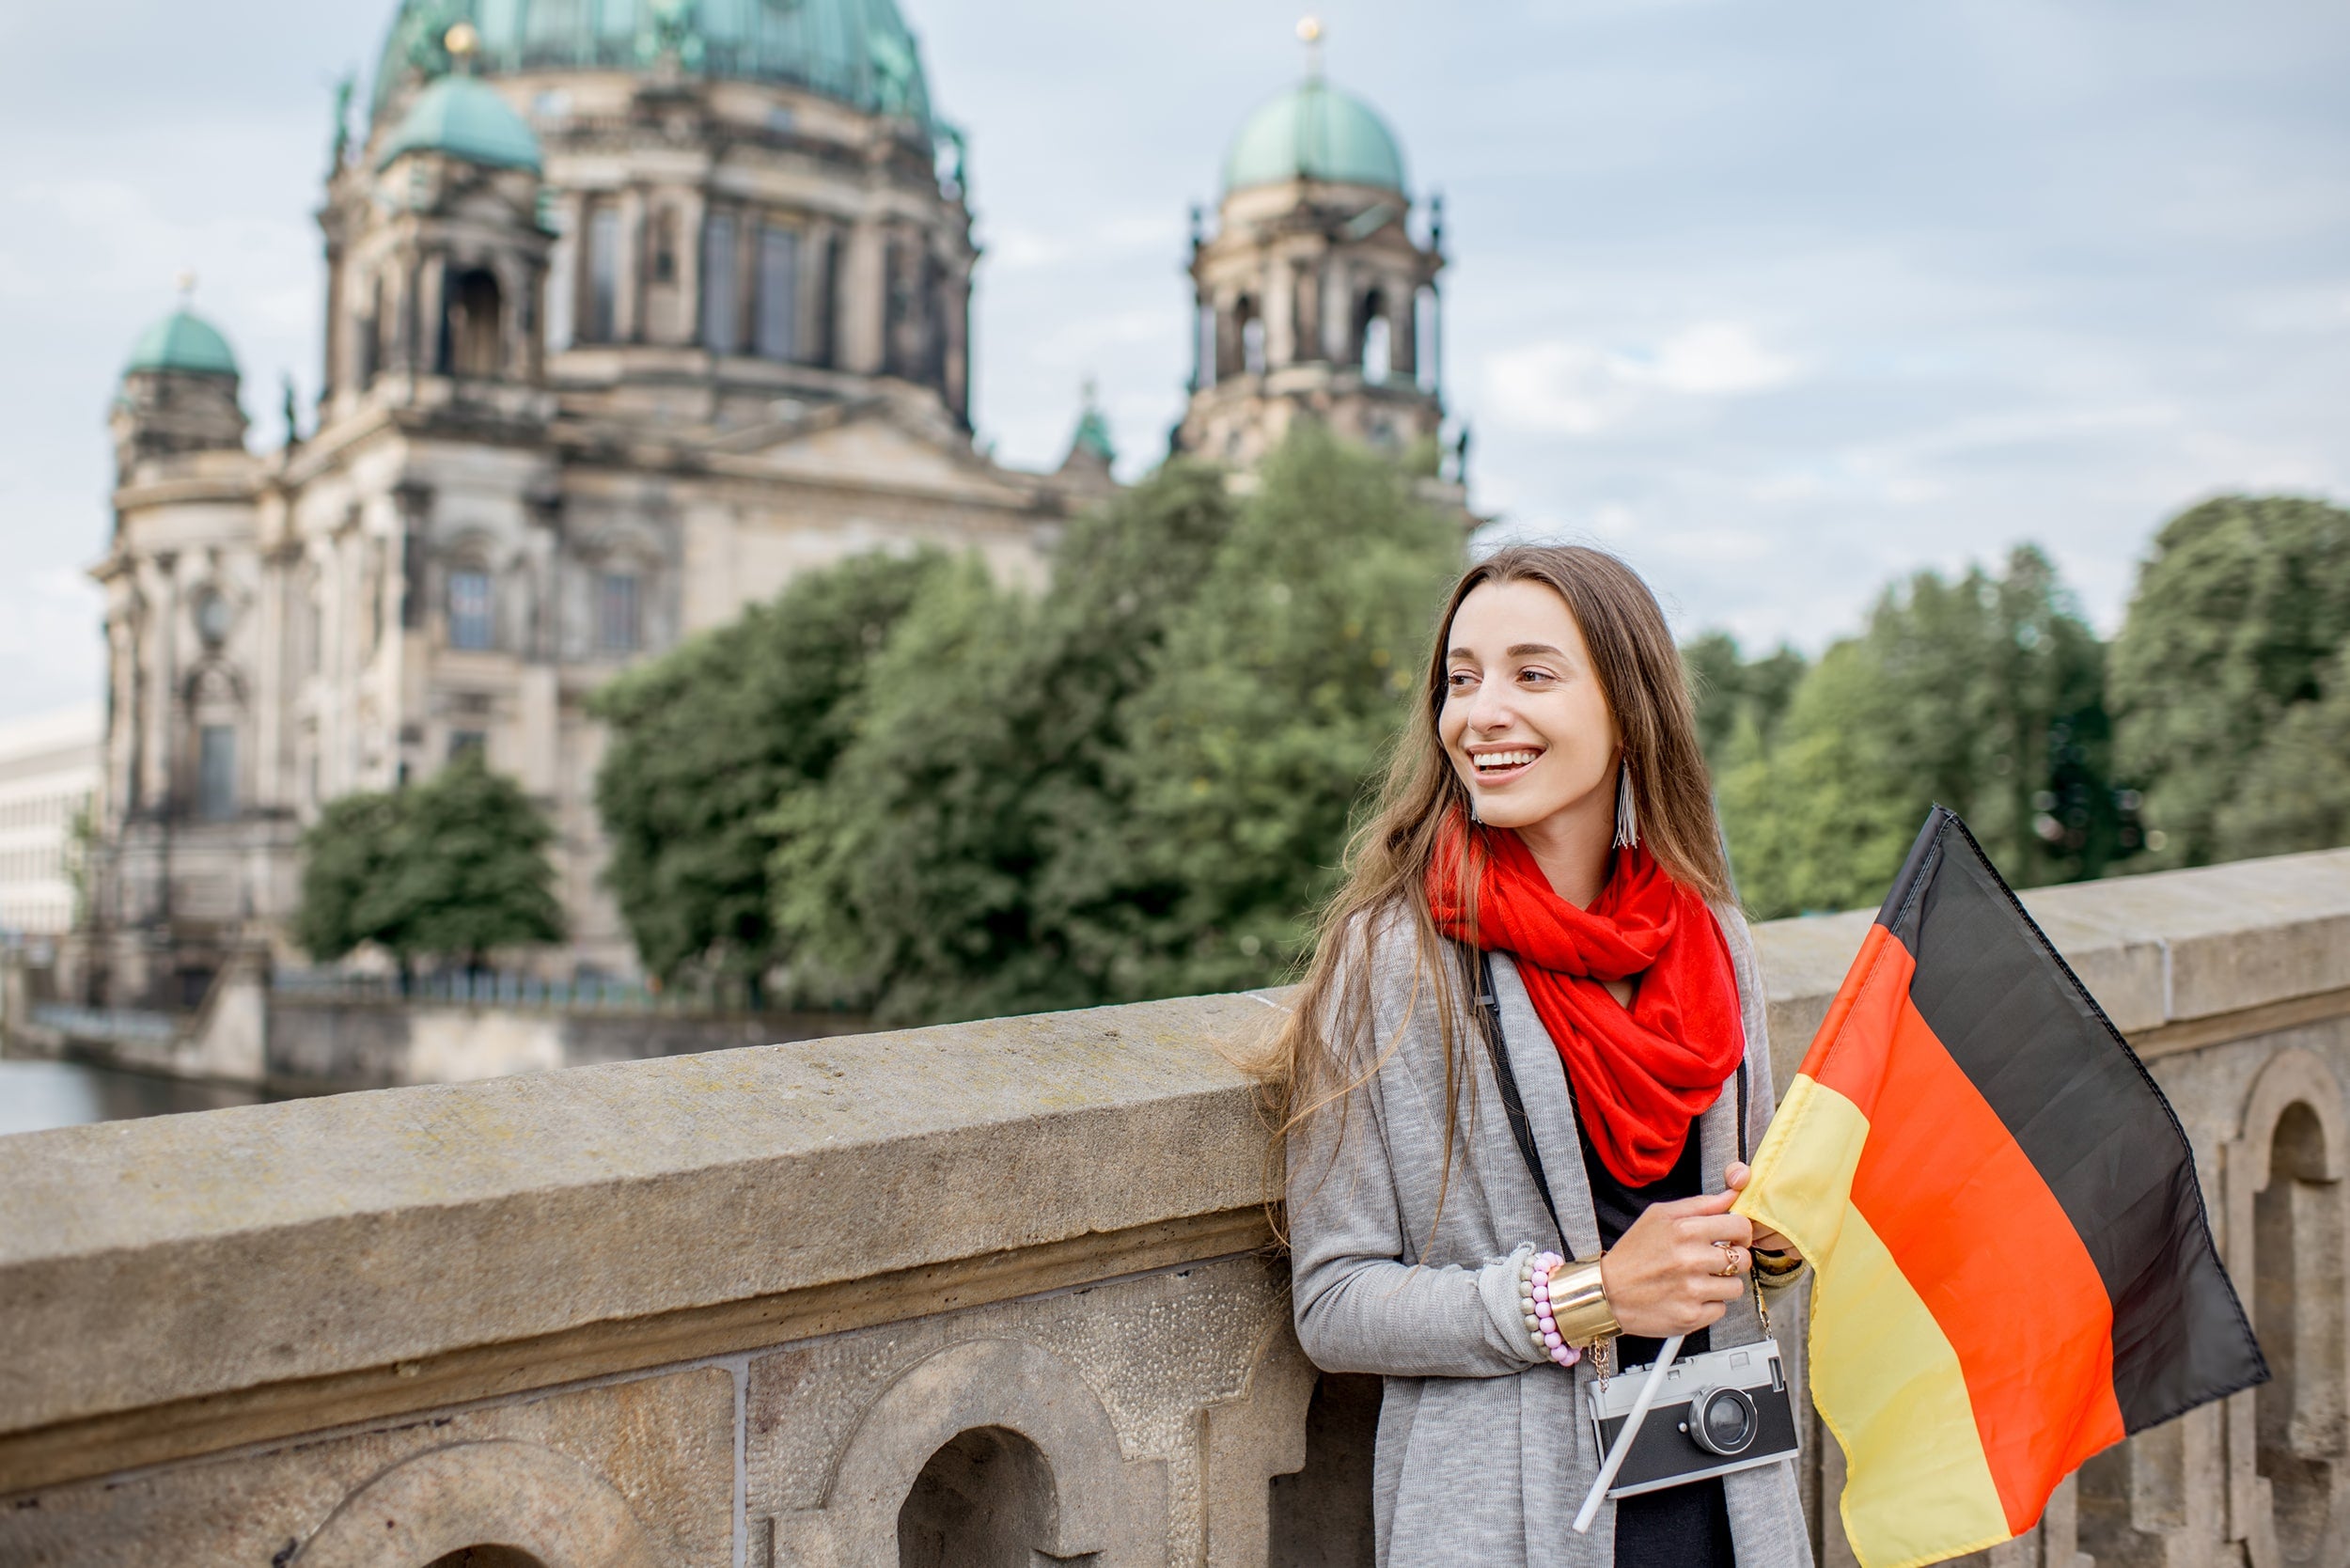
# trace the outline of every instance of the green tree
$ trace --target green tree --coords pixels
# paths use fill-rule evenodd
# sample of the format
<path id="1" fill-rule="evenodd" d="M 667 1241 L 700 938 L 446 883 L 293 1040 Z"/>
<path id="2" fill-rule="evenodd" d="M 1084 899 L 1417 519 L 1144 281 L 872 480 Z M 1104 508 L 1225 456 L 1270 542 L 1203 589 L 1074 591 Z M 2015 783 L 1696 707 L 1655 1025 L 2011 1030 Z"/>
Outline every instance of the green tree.
<path id="1" fill-rule="evenodd" d="M 1130 993 L 1162 995 L 1265 983 L 1305 952 L 1314 908 L 1334 884 L 1351 822 L 1420 692 L 1421 661 L 1447 588 L 1462 565 L 1464 539 L 1457 516 L 1421 502 L 1398 469 L 1308 427 L 1273 455 L 1196 598 L 1172 619 L 1158 673 L 1133 700 L 1120 775 L 1132 801 L 1124 858 L 1168 896 L 1137 936 Z"/>
<path id="2" fill-rule="evenodd" d="M 1120 839 L 1123 702 L 1153 671 L 1167 619 L 1191 597 L 1231 523 L 1232 504 L 1219 472 L 1179 462 L 1073 522 L 1055 554 L 1051 587 L 1039 603 L 995 588 L 975 561 L 949 570 L 930 584 L 870 669 L 855 738 L 827 782 L 785 791 L 770 820 L 777 921 L 806 959 L 801 983 L 863 1001 L 887 1019 L 958 1017 L 1092 1003 L 1127 994 L 1120 967 L 1134 910 L 1152 896 L 1131 883 Z"/>
<path id="3" fill-rule="evenodd" d="M 2298 711 L 2336 701 L 2342 649 L 2350 645 L 2350 511 L 2311 498 L 2230 496 L 2203 503 L 2173 518 L 2157 535 L 2111 654 L 2119 768 L 2145 788 L 2147 822 L 2167 840 L 2149 865 L 2185 865 L 2342 841 L 2335 815 L 2292 777 L 2290 758 L 2308 757 L 2337 779 L 2344 770 L 2343 752 L 2322 749 L 2334 722 L 2323 712 L 2303 717 Z M 2274 760 L 2265 755 L 2272 743 L 2285 748 Z"/>
<path id="4" fill-rule="evenodd" d="M 2103 704 L 2103 650 L 2044 554 L 2029 545 L 2013 552 L 2000 577 L 1974 568 L 1954 583 L 1927 572 L 1885 593 L 1861 636 L 1836 644 L 1798 684 L 1774 738 L 1751 726 L 1731 743 L 1717 781 L 1743 896 L 1760 917 L 1866 904 L 1882 895 L 1929 804 L 1937 800 L 1961 813 L 2008 878 L 2021 886 L 2095 875 L 2133 843 L 2110 780 L 2109 729 Z"/>
<path id="5" fill-rule="evenodd" d="M 396 954 L 404 968 L 419 955 L 453 958 L 477 967 L 497 948 L 560 941 L 564 929 L 549 852 L 555 834 L 543 812 L 513 781 L 489 770 L 477 752 L 466 752 L 429 780 L 389 794 L 356 794 L 333 803 L 306 837 L 305 899 L 294 930 L 313 957 L 323 961 L 341 956 L 362 942 L 374 942 Z"/>
<path id="6" fill-rule="evenodd" d="M 385 877 L 400 814 L 399 799 L 393 792 L 350 792 L 325 804 L 318 822 L 305 834 L 301 905 L 290 926 L 294 940 L 316 960 L 324 964 L 342 957 L 366 942 L 380 940 L 388 933 L 373 899 Z"/>
<path id="7" fill-rule="evenodd" d="M 2289 705 L 2252 760 L 2231 798 L 2219 808 L 2215 837 L 2224 858 L 2272 855 L 2350 844 L 2350 646 L 2321 670 L 2322 697 Z"/>
<path id="8" fill-rule="evenodd" d="M 916 596 L 945 568 L 946 557 L 929 551 L 910 557 L 872 554 L 800 576 L 772 600 L 611 682 L 590 699 L 590 711 L 610 728 L 596 784 L 597 806 L 612 851 L 605 875 L 647 968 L 674 981 L 692 969 L 752 982 L 785 956 L 771 920 L 776 893 L 768 872 L 776 835 L 763 820 L 784 792 L 826 778 L 852 736 L 855 702 L 869 666 Z"/>
<path id="9" fill-rule="evenodd" d="M 1733 742 L 1750 727 L 1759 745 L 1768 745 L 1809 666 L 1802 654 L 1785 644 L 1762 658 L 1747 662 L 1734 637 L 1719 631 L 1700 635 L 1682 650 L 1695 697 L 1700 745 L 1711 764 L 1718 770 L 1725 763 Z"/>

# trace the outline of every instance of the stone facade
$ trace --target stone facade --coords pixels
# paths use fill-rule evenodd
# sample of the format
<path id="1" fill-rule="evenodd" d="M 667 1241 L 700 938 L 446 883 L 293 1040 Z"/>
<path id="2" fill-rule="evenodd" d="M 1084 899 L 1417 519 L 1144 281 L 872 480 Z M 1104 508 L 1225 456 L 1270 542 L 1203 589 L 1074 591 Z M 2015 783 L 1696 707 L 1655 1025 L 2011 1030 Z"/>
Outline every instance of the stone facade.
<path id="1" fill-rule="evenodd" d="M 1295 1348 L 1282 1262 L 1268 1247 L 1264 1126 L 1227 1054 L 1278 1021 L 1279 993 L 1171 1001 L 63 1130 L 0 1139 L 0 1559 L 15 1564 L 741 1565 L 1366 1563 L 1372 1380 L 1319 1376 Z M 2194 1146 L 2215 1231 L 2277 1374 L 2274 1383 L 2150 1432 L 2089 1463 L 2029 1537 L 1975 1560 L 2000 1568 L 2333 1568 L 2348 1560 L 2344 1138 L 2350 1138 L 2350 850 L 2040 891 L 2026 900 L 2169 1092 Z M 1776 1059 L 1793 1068 L 1866 929 L 1865 914 L 1759 927 Z M 1813 1425 L 1799 1464 L 1822 1562 L 1852 1563 L 1833 1517 L 1841 1459 Z"/>
<path id="2" fill-rule="evenodd" d="M 235 366 L 218 334 L 184 316 L 212 355 L 134 361 L 113 413 L 118 464 L 113 542 L 102 563 L 110 684 L 93 940 L 78 990 L 111 1005 L 190 1006 L 239 947 L 278 941 L 298 895 L 299 833 L 328 799 L 429 775 L 458 749 L 478 748 L 548 807 L 557 826 L 558 889 L 573 937 L 560 967 L 633 973 L 635 955 L 598 877 L 604 853 L 590 793 L 603 742 L 584 698 L 619 667 L 734 615 L 801 572 L 854 554 L 930 546 L 979 553 L 1003 581 L 1034 583 L 1064 518 L 1105 487 L 1106 467 L 1086 461 L 1058 475 L 1010 471 L 974 449 L 968 419 L 971 220 L 960 171 L 920 103 L 851 101 L 820 86 L 691 72 L 657 51 L 619 71 L 528 54 L 473 62 L 429 49 L 408 12 L 448 20 L 465 8 L 410 4 L 386 53 L 368 127 L 337 148 L 320 215 L 327 276 L 323 387 L 312 429 L 269 453 L 248 452 Z M 484 97 L 498 117 L 503 141 L 478 135 Z"/>

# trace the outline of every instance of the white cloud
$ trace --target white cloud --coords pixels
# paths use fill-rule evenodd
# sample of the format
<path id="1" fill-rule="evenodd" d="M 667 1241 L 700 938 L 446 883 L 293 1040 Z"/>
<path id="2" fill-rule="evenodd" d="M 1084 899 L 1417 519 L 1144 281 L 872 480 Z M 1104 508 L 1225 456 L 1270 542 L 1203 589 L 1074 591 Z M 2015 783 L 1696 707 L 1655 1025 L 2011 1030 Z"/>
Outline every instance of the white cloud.
<path id="1" fill-rule="evenodd" d="M 1801 368 L 1797 359 L 1768 348 L 1750 326 L 1732 321 L 1703 321 L 1681 327 L 1647 348 L 1616 351 L 1566 339 L 1540 340 L 1492 353 L 1484 362 L 1482 392 L 1496 420 L 1528 432 L 1588 436 L 1622 426 L 1671 400 L 1709 400 L 1748 396 L 1780 387 L 1795 380 Z"/>

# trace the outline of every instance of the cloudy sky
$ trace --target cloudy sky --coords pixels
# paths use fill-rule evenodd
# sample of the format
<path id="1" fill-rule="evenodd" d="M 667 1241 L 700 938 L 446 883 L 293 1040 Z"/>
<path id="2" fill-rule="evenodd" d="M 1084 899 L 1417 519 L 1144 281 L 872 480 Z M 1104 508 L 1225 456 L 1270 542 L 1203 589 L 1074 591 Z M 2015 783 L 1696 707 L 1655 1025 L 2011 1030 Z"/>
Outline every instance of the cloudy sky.
<path id="1" fill-rule="evenodd" d="M 2212 492 L 2246 487 L 2350 495 L 2350 8 L 2334 0 L 1953 0 L 1931 7 L 1855 0 L 1322 0 L 1330 75 L 1377 103 L 1403 139 L 1417 193 L 1443 192 L 1449 211 L 1449 400 L 1473 429 L 1474 502 L 1514 531 L 1601 541 L 1642 567 L 1689 630 L 1710 625 L 1814 648 L 1853 625 L 1882 584 L 1900 573 L 2044 543 L 2101 625 L 2116 622 L 2144 542 L 2162 517 Z M 334 78 L 372 59 L 393 0 L 115 0 L 102 7 L 0 1 L 0 719 L 89 699 L 100 677 L 96 595 L 82 573 L 106 543 L 104 403 L 131 339 L 168 305 L 182 267 L 242 355 L 257 442 L 277 440 L 280 376 L 315 387 L 321 284 L 314 208 Z M 1015 464 L 1058 462 L 1085 377 L 1098 378 L 1129 473 L 1161 454 L 1185 371 L 1184 210 L 1213 197 L 1223 145 L 1250 108 L 1298 73 L 1297 0 L 900 0 L 923 39 L 936 102 L 968 132 L 981 238 L 977 414 L 982 439 Z"/>

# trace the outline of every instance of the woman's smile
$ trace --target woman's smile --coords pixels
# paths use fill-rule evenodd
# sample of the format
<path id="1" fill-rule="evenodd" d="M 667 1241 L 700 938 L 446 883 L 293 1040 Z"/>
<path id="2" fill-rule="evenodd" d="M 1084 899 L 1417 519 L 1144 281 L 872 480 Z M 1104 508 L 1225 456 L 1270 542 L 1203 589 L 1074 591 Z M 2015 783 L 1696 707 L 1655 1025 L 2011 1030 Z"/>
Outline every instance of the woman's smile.
<path id="1" fill-rule="evenodd" d="M 1518 745 L 1485 746 L 1471 745 L 1465 748 L 1474 766 L 1479 787 L 1489 789 L 1498 787 L 1523 776 L 1543 754 L 1545 747 Z"/>

